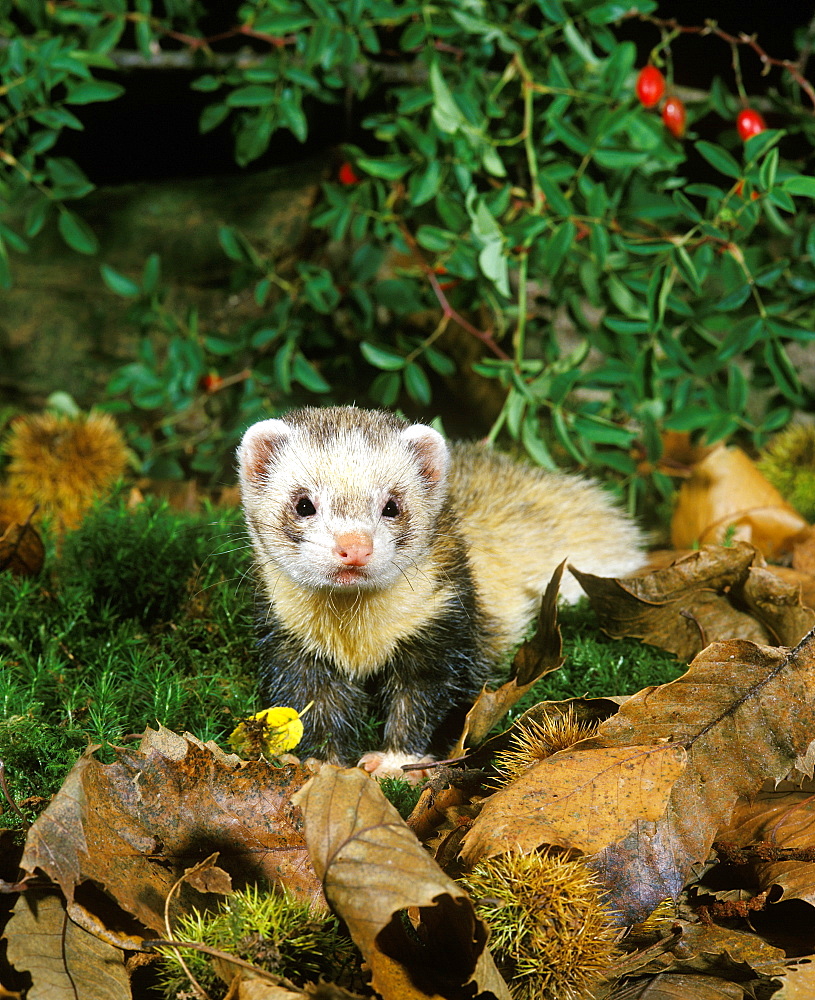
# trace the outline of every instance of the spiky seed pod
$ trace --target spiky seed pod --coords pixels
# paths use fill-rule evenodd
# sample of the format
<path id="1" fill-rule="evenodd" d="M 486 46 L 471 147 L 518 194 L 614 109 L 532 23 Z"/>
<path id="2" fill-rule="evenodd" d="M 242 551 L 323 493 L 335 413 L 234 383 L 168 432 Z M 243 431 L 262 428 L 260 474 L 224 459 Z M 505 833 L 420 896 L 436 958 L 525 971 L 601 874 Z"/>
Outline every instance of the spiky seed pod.
<path id="1" fill-rule="evenodd" d="M 596 731 L 599 722 L 594 721 L 582 722 L 578 720 L 571 704 L 563 713 L 553 712 L 538 720 L 531 718 L 521 724 L 511 738 L 510 747 L 495 754 L 495 765 L 507 775 L 507 780 L 512 780 L 532 765 L 593 735 Z"/>
<path id="2" fill-rule="evenodd" d="M 42 514 L 53 516 L 58 530 L 63 531 L 77 526 L 94 499 L 106 493 L 123 473 L 127 462 L 127 450 L 122 436 L 109 414 L 95 413 L 78 417 L 45 413 L 16 419 L 4 443 L 4 450 L 11 460 L 8 467 L 8 490 L 38 505 Z"/>
<path id="3" fill-rule="evenodd" d="M 763 450 L 757 463 L 758 469 L 766 478 L 803 517 L 811 522 L 815 521 L 815 424 L 794 424 L 774 436 Z"/>
<path id="4" fill-rule="evenodd" d="M 587 1000 L 603 979 L 612 974 L 615 961 L 619 958 L 616 942 L 619 932 L 603 902 L 603 891 L 594 874 L 581 860 L 542 849 L 527 855 L 512 853 L 483 861 L 463 879 L 474 899 L 477 911 L 491 928 L 490 949 L 516 1000 Z"/>

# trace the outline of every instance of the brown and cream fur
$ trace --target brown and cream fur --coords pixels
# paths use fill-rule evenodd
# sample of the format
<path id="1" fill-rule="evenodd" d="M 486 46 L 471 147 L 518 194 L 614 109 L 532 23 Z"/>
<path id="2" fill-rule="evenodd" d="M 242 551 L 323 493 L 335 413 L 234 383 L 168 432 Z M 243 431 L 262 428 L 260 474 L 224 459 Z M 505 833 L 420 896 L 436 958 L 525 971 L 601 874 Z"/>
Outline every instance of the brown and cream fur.
<path id="1" fill-rule="evenodd" d="M 344 763 L 355 763 L 364 749 L 364 719 L 378 712 L 385 724 L 380 752 L 365 755 L 363 765 L 379 775 L 405 761 L 445 753 L 470 702 L 524 632 L 555 567 L 566 558 L 579 568 L 603 575 L 623 575 L 642 563 L 640 533 L 599 486 L 582 478 L 537 470 L 475 445 L 448 445 L 436 431 L 384 412 L 338 407 L 302 410 L 249 427 L 238 451 L 244 510 L 255 553 L 259 587 L 260 685 L 265 704 L 314 705 L 305 716 L 305 749 Z M 573 603 L 582 592 L 573 576 L 565 574 L 562 597 Z"/>

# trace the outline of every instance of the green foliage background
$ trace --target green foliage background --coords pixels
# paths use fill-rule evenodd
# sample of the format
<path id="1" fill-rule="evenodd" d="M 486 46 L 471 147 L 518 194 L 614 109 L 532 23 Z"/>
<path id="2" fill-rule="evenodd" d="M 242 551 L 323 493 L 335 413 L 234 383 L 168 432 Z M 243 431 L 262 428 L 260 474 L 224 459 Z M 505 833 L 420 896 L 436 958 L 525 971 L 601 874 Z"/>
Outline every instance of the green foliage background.
<path id="1" fill-rule="evenodd" d="M 697 30 L 699 56 L 730 43 L 735 71 L 689 103 L 689 132 L 679 141 L 634 96 L 636 46 L 619 38 L 619 24 L 633 17 L 645 22 L 653 39 L 652 60 L 681 85 L 682 68 L 671 63 L 674 28 L 655 18 L 655 0 L 452 0 L 443 4 L 411 0 L 252 0 L 239 6 L 234 25 L 210 40 L 203 33 L 204 8 L 179 0 L 54 0 L 49 4 L 0 0 L 0 121 L 0 279 L 7 287 L 13 276 L 7 251 L 23 251 L 54 214 L 65 241 L 79 253 L 97 253 L 96 237 L 82 217 L 82 200 L 93 188 L 75 162 L 52 153 L 62 130 L 82 128 L 82 106 L 120 97 L 115 57 L 120 48 L 137 47 L 146 64 L 157 52 L 186 51 L 194 69 L 192 86 L 211 98 L 200 119 L 203 132 L 230 122 L 236 163 L 246 167 L 263 154 L 281 129 L 305 141 L 313 107 L 372 97 L 376 110 L 361 121 L 366 140 L 341 152 L 354 171 L 326 181 L 311 220 L 319 249 L 283 267 L 233 227 L 220 230 L 221 248 L 233 267 L 229 292 L 250 287 L 257 312 L 241 328 L 217 336 L 193 311 L 181 314 L 167 307 L 159 258 L 150 255 L 141 273 L 125 275 L 100 261 L 100 281 L 133 304 L 128 317 L 145 335 L 140 357 L 113 376 L 108 406 L 120 412 L 144 471 L 153 475 L 223 477 L 229 448 L 249 421 L 303 401 L 349 401 L 433 411 L 439 387 L 458 370 L 448 333 L 456 322 L 482 344 L 477 376 L 500 383 L 505 401 L 489 436 L 513 439 L 544 466 L 565 462 L 612 471 L 628 485 L 634 502 L 653 487 L 667 496 L 671 484 L 657 471 L 647 480 L 634 473 L 659 461 L 664 430 L 700 432 L 710 441 L 737 434 L 758 445 L 810 402 L 788 350 L 812 340 L 815 242 L 810 210 L 815 178 L 808 176 L 815 130 L 806 82 L 792 63 L 781 74 L 782 91 L 770 93 L 773 127 L 743 144 L 734 130 L 736 110 L 748 103 L 738 66 L 757 54 L 736 39 Z M 218 445 L 185 439 L 185 417 L 202 412 Z M 685 176 L 690 151 L 710 169 L 703 183 Z M 25 203 L 25 224 L 14 230 L 7 219 Z"/>

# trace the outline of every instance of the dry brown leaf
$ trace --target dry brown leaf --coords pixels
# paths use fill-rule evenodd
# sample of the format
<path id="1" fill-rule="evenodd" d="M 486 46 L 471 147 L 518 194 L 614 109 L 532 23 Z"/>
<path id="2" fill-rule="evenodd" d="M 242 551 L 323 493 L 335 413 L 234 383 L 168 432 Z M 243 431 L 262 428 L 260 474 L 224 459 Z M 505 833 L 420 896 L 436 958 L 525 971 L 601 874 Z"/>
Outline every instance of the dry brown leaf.
<path id="1" fill-rule="evenodd" d="M 68 918 L 64 902 L 55 891 L 27 890 L 18 897 L 13 914 L 6 928 L 7 952 L 9 961 L 20 972 L 28 972 L 32 978 L 32 986 L 26 993 L 27 1000 L 75 1000 L 79 997 L 91 997 L 95 1000 L 131 1000 L 130 981 L 125 969 L 123 952 L 84 930 Z"/>
<path id="2" fill-rule="evenodd" d="M 666 740 L 680 744 L 688 750 L 688 766 L 673 787 L 665 813 L 656 823 L 641 819 L 624 839 L 597 855 L 593 862 L 611 891 L 611 905 L 631 923 L 644 918 L 662 899 L 677 898 L 693 864 L 704 861 L 718 829 L 727 823 L 738 798 L 756 793 L 765 780 L 781 780 L 810 743 L 815 729 L 815 635 L 811 632 L 793 651 L 760 646 L 737 639 L 714 644 L 698 655 L 684 675 L 673 682 L 632 696 L 600 729 L 596 740 L 606 745 L 621 746 Z"/>
<path id="3" fill-rule="evenodd" d="M 728 826 L 718 832 L 717 840 L 743 847 L 764 842 L 766 846 L 765 860 L 753 857 L 750 863 L 755 876 L 757 891 L 764 892 L 777 886 L 782 890 L 780 895 L 772 894 L 773 904 L 798 898 L 815 907 L 815 862 L 799 860 L 771 860 L 769 856 L 773 849 L 795 848 L 812 849 L 815 844 L 815 796 L 811 791 L 789 790 L 761 791 L 752 801 L 743 801 L 739 803 Z"/>
<path id="4" fill-rule="evenodd" d="M 565 659 L 562 655 L 562 640 L 557 617 L 557 596 L 566 561 L 564 560 L 555 570 L 543 596 L 533 635 L 519 647 L 514 657 L 509 680 L 495 691 L 484 688 L 467 714 L 462 735 L 450 754 L 451 759 L 461 756 L 466 745 L 477 745 L 484 740 L 490 731 L 540 678 L 561 667 Z"/>
<path id="5" fill-rule="evenodd" d="M 237 989 L 236 1000 L 365 1000 L 359 996 L 331 983 L 309 984 L 302 990 L 294 991 L 256 979 L 241 979 Z"/>
<path id="6" fill-rule="evenodd" d="M 795 965 L 788 966 L 782 981 L 781 989 L 773 994 L 773 1000 L 811 1000 L 815 995 L 815 963 L 810 959 L 797 959 Z"/>
<path id="7" fill-rule="evenodd" d="M 677 744 L 580 749 L 584 744 L 577 744 L 574 748 L 560 752 L 534 765 L 487 800 L 464 841 L 463 858 L 468 867 L 483 859 L 515 848 L 527 853 L 543 843 L 594 853 L 621 839 L 638 819 L 648 818 L 655 821 L 662 815 L 671 789 L 685 767 L 685 750 Z"/>
<path id="8" fill-rule="evenodd" d="M 815 609 L 815 576 L 799 568 L 771 565 L 766 568 L 772 572 L 790 585 L 800 590 L 802 604 L 806 607 Z"/>
<path id="9" fill-rule="evenodd" d="M 309 863 L 298 816 L 289 796 L 311 776 L 302 766 L 271 767 L 266 761 L 248 762 L 217 752 L 191 737 L 182 737 L 163 728 L 146 732 L 138 751 L 118 749 L 116 763 L 102 765 L 89 752 L 76 763 L 57 796 L 29 830 L 21 867 L 32 873 L 38 867 L 60 885 L 69 903 L 69 913 L 82 923 L 89 917 L 75 900 L 75 888 L 88 879 L 105 888 L 121 907 L 146 926 L 164 933 L 164 899 L 185 870 L 217 850 L 220 865 L 238 886 L 250 883 L 284 884 L 297 898 L 322 899 L 318 882 Z M 174 898 L 173 914 L 196 906 L 201 910 L 214 901 L 184 883 Z"/>
<path id="10" fill-rule="evenodd" d="M 682 972 L 693 971 L 704 974 L 726 976 L 733 963 L 747 966 L 756 973 L 763 976 L 783 975 L 785 968 L 785 954 L 783 949 L 771 945 L 755 933 L 717 926 L 673 920 L 668 922 L 667 933 L 678 924 L 682 927 L 682 936 L 673 948 L 673 956 L 669 953 L 664 956 L 663 963 L 666 970 Z"/>
<path id="11" fill-rule="evenodd" d="M 736 600 L 743 601 L 751 613 L 768 631 L 775 645 L 794 646 L 815 624 L 815 612 L 812 608 L 803 606 L 799 587 L 786 582 L 767 568 L 752 566 L 745 582 L 733 595 Z"/>
<path id="12" fill-rule="evenodd" d="M 597 851 L 592 861 L 610 890 L 609 903 L 626 924 L 641 920 L 666 898 L 677 898 L 694 863 L 704 862 L 719 827 L 726 823 L 739 796 L 754 794 L 766 779 L 781 780 L 809 745 L 815 730 L 815 634 L 811 632 L 797 648 L 787 651 L 737 640 L 714 644 L 697 657 L 683 677 L 660 687 L 647 689 L 627 700 L 618 713 L 602 723 L 597 736 L 534 766 L 509 787 L 486 802 L 464 845 L 467 863 L 520 846 L 527 850 L 544 843 Z M 640 798 L 616 796 L 609 772 L 598 766 L 599 751 L 615 748 L 630 752 L 631 773 L 621 770 L 622 788 L 634 789 L 639 771 L 645 775 L 652 760 L 665 761 L 665 770 L 657 769 L 652 793 L 644 784 Z M 666 788 L 672 756 L 683 749 L 689 754 L 686 769 Z M 626 835 L 615 843 L 616 832 L 634 819 Z M 597 841 L 608 837 L 605 849 L 598 850 Z"/>
<path id="13" fill-rule="evenodd" d="M 734 537 L 752 544 L 769 559 L 775 559 L 792 548 L 797 537 L 808 531 L 808 524 L 766 479 L 742 450 L 721 446 L 714 449 L 694 467 L 692 476 L 683 483 L 678 495 L 671 526 L 671 539 L 675 548 L 692 548 L 698 545 L 721 541 L 735 529 Z"/>
<path id="14" fill-rule="evenodd" d="M 751 545 L 737 542 L 734 546 L 710 546 L 682 557 L 670 566 L 640 577 L 617 580 L 601 578 L 573 570 L 587 593 L 604 631 L 615 637 L 627 636 L 637 638 L 670 651 L 682 659 L 689 659 L 711 642 L 733 638 L 746 639 L 757 643 L 794 645 L 815 623 L 815 612 L 801 604 L 799 586 L 782 581 L 777 574 L 756 563 L 762 559 Z"/>
<path id="15" fill-rule="evenodd" d="M 644 987 L 642 991 L 631 995 L 631 1000 L 743 1000 L 745 993 L 743 988 L 735 983 L 730 983 L 716 977 L 700 975 L 660 975 Z"/>
<path id="16" fill-rule="evenodd" d="M 42 569 L 45 551 L 41 537 L 31 523 L 31 517 L 21 523 L 4 519 L 0 510 L 0 572 L 7 569 L 13 574 L 19 576 L 34 576 Z"/>
<path id="17" fill-rule="evenodd" d="M 486 948 L 487 930 L 462 887 L 446 876 L 425 851 L 374 782 L 359 769 L 339 769 L 327 764 L 294 799 L 303 811 L 311 859 L 330 904 L 343 920 L 372 972 L 372 987 L 386 1000 L 427 1000 L 428 996 L 448 998 L 493 997 L 510 1000 L 509 993 Z M 409 911 L 411 927 L 406 927 L 405 911 Z"/>

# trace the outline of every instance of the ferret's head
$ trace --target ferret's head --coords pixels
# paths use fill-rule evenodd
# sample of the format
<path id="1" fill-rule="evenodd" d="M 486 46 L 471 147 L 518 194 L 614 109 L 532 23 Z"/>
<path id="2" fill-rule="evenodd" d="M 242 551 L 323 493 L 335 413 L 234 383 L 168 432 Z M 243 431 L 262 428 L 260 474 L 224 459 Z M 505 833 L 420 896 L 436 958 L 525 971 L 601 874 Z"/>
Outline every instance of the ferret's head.
<path id="1" fill-rule="evenodd" d="M 449 453 L 442 435 L 426 425 L 410 424 L 386 412 L 339 407 L 293 411 L 282 419 L 270 419 L 255 424 L 246 431 L 238 450 L 239 472 L 244 512 L 261 572 L 271 585 L 278 571 L 307 588 L 385 589 L 403 574 L 410 575 L 433 541 L 435 522 L 445 501 Z"/>

